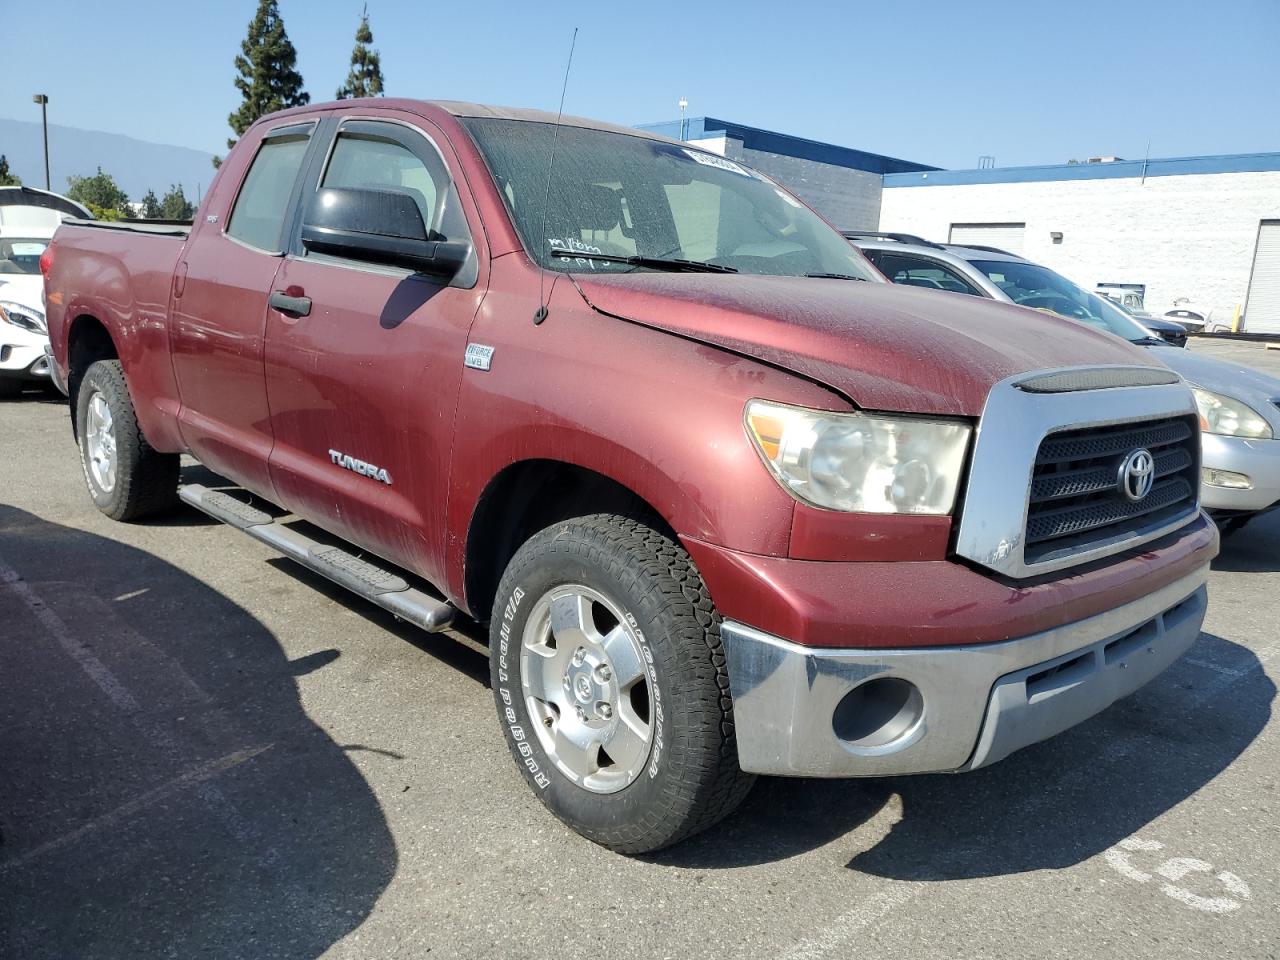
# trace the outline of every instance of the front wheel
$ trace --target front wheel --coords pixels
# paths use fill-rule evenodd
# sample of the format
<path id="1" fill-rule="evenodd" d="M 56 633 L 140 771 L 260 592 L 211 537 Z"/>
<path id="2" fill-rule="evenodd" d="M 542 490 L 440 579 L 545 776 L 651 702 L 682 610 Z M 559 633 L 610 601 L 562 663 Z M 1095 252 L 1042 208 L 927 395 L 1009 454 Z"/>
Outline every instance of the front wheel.
<path id="1" fill-rule="evenodd" d="M 719 633 L 720 619 L 688 554 L 668 537 L 635 520 L 613 515 L 596 515 L 562 522 L 535 535 L 515 554 L 501 582 L 491 624 L 491 682 L 507 740 L 527 782 L 554 815 L 588 838 L 620 853 L 643 853 L 669 846 L 715 823 L 739 805 L 754 780 L 738 768 L 727 670 Z"/>
<path id="2" fill-rule="evenodd" d="M 107 360 L 90 365 L 80 383 L 76 401 L 76 433 L 79 442 L 85 479 L 92 499 L 103 513 L 116 520 L 134 520 L 169 509 L 176 504 L 179 475 L 179 455 L 156 452 L 142 434 L 119 360 Z"/>

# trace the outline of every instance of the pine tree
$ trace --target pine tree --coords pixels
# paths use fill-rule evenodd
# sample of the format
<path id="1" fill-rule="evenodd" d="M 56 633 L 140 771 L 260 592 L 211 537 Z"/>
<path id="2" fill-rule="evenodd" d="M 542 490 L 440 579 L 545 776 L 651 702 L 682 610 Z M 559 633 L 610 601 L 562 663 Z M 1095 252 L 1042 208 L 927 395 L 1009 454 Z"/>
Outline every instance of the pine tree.
<path id="1" fill-rule="evenodd" d="M 148 190 L 141 201 L 142 207 L 141 216 L 146 219 L 158 219 L 162 218 L 162 211 L 160 202 L 153 190 Z"/>
<path id="2" fill-rule="evenodd" d="M 161 218 L 171 220 L 190 220 L 194 217 L 195 209 L 194 205 L 188 201 L 185 196 L 181 184 L 175 186 L 171 185 L 170 189 L 160 201 Z"/>
<path id="3" fill-rule="evenodd" d="M 0 154 L 0 186 L 21 186 L 22 182 L 20 178 L 15 174 L 11 173 L 8 161 L 6 155 Z"/>
<path id="4" fill-rule="evenodd" d="M 118 185 L 110 174 L 104 173 L 99 166 L 95 175 L 89 176 L 68 176 L 67 197 L 86 206 L 99 219 L 111 220 L 134 216 L 127 195 Z"/>
<path id="5" fill-rule="evenodd" d="M 279 12 L 277 0 L 259 0 L 257 13 L 248 26 L 248 34 L 242 45 L 242 53 L 234 59 L 238 75 L 234 83 L 244 97 L 241 107 L 229 116 L 229 124 L 239 137 L 259 118 L 271 112 L 310 103 L 310 96 L 303 89 L 303 79 L 296 69 L 296 50 L 289 39 Z M 234 147 L 236 139 L 228 139 L 228 148 Z"/>
<path id="6" fill-rule="evenodd" d="M 356 43 L 351 56 L 351 67 L 346 82 L 336 93 L 336 99 L 381 96 L 384 90 L 384 83 L 380 65 L 379 51 L 369 48 L 374 38 L 368 23 L 367 3 L 363 10 L 359 26 L 355 35 Z"/>

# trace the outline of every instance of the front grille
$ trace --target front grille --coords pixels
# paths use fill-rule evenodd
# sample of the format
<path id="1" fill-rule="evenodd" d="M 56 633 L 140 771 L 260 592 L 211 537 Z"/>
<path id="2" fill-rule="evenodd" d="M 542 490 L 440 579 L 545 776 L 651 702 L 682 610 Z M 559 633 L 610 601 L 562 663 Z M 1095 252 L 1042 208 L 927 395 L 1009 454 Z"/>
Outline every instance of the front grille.
<path id="1" fill-rule="evenodd" d="M 1079 429 L 1049 434 L 1039 447 L 1031 482 L 1023 558 L 1028 564 L 1054 559 L 1144 534 L 1196 511 L 1199 470 L 1199 440 L 1194 418 L 1178 417 L 1152 421 Z M 1155 479 L 1149 495 L 1133 503 L 1121 493 L 1118 482 L 1120 466 L 1130 453 L 1144 447 L 1153 455 Z"/>

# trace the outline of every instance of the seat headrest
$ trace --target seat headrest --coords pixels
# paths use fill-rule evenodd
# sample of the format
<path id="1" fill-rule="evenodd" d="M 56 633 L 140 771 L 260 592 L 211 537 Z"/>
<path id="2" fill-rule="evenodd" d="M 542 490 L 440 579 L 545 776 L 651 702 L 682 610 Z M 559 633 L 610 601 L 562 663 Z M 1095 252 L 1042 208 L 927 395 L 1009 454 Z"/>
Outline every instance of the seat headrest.
<path id="1" fill-rule="evenodd" d="M 620 192 L 607 187 L 593 184 L 584 184 L 579 190 L 574 204 L 573 211 L 577 221 L 576 226 L 584 230 L 608 232 L 618 226 L 622 218 L 622 205 Z"/>

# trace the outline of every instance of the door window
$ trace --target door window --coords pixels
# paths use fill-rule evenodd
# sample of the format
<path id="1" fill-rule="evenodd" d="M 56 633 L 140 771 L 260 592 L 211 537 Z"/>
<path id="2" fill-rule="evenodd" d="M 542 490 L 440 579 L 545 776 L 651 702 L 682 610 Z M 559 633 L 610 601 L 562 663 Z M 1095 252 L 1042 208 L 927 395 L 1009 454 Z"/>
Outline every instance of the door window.
<path id="1" fill-rule="evenodd" d="M 981 292 L 957 272 L 937 261 L 905 254 L 880 251 L 865 251 L 883 274 L 895 283 L 981 296 Z"/>
<path id="2" fill-rule="evenodd" d="M 343 132 L 338 135 L 321 187 L 356 188 L 394 191 L 409 195 L 419 208 L 430 239 L 462 240 L 466 238 L 465 221 L 443 164 L 431 149 L 426 149 L 419 154 L 395 139 L 362 132 Z"/>
<path id="3" fill-rule="evenodd" d="M 227 235 L 258 249 L 274 253 L 282 252 L 282 235 L 287 208 L 307 149 L 309 137 L 306 133 L 269 139 L 262 144 L 249 169 L 234 205 L 226 231 Z"/>

